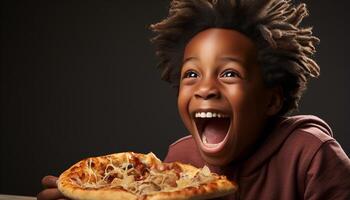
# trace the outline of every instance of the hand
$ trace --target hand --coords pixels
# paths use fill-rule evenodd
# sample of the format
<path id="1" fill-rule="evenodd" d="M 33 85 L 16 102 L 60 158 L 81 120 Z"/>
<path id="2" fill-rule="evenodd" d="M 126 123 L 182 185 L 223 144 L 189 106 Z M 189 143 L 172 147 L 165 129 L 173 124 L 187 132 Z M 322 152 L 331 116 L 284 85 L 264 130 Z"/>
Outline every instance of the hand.
<path id="1" fill-rule="evenodd" d="M 68 199 L 64 197 L 57 188 L 57 184 L 56 182 L 58 178 L 54 176 L 48 175 L 49 176 L 45 176 L 41 181 L 44 188 L 37 196 L 37 200 L 47 200 L 64 199 Z"/>

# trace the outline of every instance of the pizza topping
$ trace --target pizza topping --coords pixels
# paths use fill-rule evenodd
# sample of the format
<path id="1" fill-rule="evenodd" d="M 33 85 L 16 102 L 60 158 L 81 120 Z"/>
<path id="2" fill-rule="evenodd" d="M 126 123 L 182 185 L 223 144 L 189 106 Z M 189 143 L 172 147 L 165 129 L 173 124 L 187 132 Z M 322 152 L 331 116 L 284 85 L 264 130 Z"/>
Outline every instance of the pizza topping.
<path id="1" fill-rule="evenodd" d="M 69 187 L 73 193 L 79 191 L 83 193 L 88 190 L 90 194 L 95 194 L 101 191 L 115 194 L 129 192 L 134 200 L 134 194 L 138 200 L 144 199 L 148 199 L 150 195 L 156 195 L 163 192 L 174 195 L 186 191 L 193 195 L 197 195 L 205 193 L 204 185 L 223 180 L 222 177 L 210 172 L 209 168 L 205 166 L 202 168 L 196 168 L 190 165 L 179 163 L 162 163 L 154 154 L 150 153 L 145 155 L 128 152 L 129 153 L 112 154 L 110 155 L 86 159 L 74 165 L 63 173 L 58 180 L 58 187 L 65 196 L 67 191 L 61 188 Z M 225 179 L 231 190 L 222 190 L 226 194 L 233 191 L 235 185 Z M 66 196 L 70 198 L 75 199 L 75 196 Z M 209 192 L 213 192 L 211 185 Z M 192 193 L 193 190 L 201 192 Z M 166 196 L 161 198 L 166 199 Z"/>
<path id="2" fill-rule="evenodd" d="M 147 182 L 143 184 L 138 188 L 138 191 L 136 193 L 143 195 L 144 194 L 151 193 L 156 191 L 160 191 L 162 188 L 158 185 L 153 182 Z"/>
<path id="3" fill-rule="evenodd" d="M 133 193 L 140 195 L 150 194 L 154 192 L 163 191 L 172 191 L 191 186 L 196 187 L 206 182 L 214 180 L 209 169 L 206 165 L 201 169 L 193 171 L 183 171 L 179 165 L 175 163 L 163 163 L 156 161 L 149 167 L 137 157 L 131 154 L 126 158 L 126 162 L 120 163 L 115 163 L 112 159 L 107 157 L 108 163 L 101 165 L 99 170 L 92 157 L 85 161 L 85 173 L 80 175 L 76 174 L 70 178 L 71 182 L 80 187 L 86 189 L 115 188 L 124 189 Z"/>

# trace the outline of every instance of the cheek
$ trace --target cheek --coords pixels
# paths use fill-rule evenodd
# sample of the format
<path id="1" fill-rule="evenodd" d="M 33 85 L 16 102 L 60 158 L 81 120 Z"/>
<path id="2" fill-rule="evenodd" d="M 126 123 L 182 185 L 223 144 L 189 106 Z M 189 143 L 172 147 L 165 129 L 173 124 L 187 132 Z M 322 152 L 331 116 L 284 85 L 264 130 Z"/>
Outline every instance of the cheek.
<path id="1" fill-rule="evenodd" d="M 248 135 L 253 133 L 256 125 L 257 128 L 260 124 L 264 114 L 264 110 L 262 105 L 264 101 L 259 91 L 257 91 L 252 88 L 247 87 L 243 85 L 237 85 L 230 88 L 227 92 L 226 96 L 229 100 L 233 114 L 233 121 L 234 119 L 233 127 L 235 130 Z M 254 124 L 254 126 L 251 125 Z"/>
<path id="2" fill-rule="evenodd" d="M 228 87 L 230 88 L 225 88 L 224 96 L 230 104 L 233 112 L 234 113 L 242 109 L 242 107 L 245 103 L 247 98 L 243 88 L 241 85 L 236 85 L 232 86 Z"/>
<path id="3" fill-rule="evenodd" d="M 263 105 L 265 105 L 265 97 L 260 90 L 247 86 L 241 85 L 237 85 L 231 87 L 226 90 L 227 91 L 227 95 L 225 95 L 230 103 L 232 107 L 234 113 L 237 112 L 247 112 L 251 114 L 254 114 L 258 112 L 261 112 Z"/>
<path id="4" fill-rule="evenodd" d="M 189 127 L 190 123 L 190 118 L 188 108 L 190 101 L 191 97 L 190 95 L 191 93 L 192 92 L 187 89 L 182 87 L 180 87 L 178 97 L 177 103 L 178 107 L 179 115 L 180 113 L 181 118 L 187 127 Z"/>
<path id="5" fill-rule="evenodd" d="M 181 86 L 179 90 L 177 102 L 178 108 L 180 112 L 180 114 L 182 114 L 181 112 L 183 112 L 186 108 L 187 107 L 186 104 L 187 106 L 188 97 L 186 92 L 185 89 L 184 90 Z"/>

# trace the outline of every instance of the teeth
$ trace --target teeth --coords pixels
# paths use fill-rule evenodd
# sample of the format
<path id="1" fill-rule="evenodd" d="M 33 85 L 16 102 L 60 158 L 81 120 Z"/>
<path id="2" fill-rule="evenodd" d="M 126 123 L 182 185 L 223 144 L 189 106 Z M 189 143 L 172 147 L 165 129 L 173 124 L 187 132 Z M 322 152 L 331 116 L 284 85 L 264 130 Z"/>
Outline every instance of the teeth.
<path id="1" fill-rule="evenodd" d="M 209 112 L 198 112 L 196 113 L 195 114 L 195 118 L 217 118 L 215 117 L 220 118 L 226 118 L 230 116 L 221 113 Z"/>
<path id="2" fill-rule="evenodd" d="M 214 115 L 210 112 L 207 112 L 206 115 L 207 118 L 210 118 Z"/>

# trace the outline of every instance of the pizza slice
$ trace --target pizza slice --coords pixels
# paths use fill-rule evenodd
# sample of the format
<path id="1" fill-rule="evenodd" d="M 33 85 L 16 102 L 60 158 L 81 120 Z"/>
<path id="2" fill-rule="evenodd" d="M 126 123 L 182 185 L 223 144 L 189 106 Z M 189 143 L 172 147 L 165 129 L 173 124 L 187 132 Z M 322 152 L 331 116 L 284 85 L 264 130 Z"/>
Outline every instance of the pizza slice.
<path id="1" fill-rule="evenodd" d="M 208 167 L 198 168 L 190 165 L 177 162 L 171 163 L 163 163 L 152 153 L 144 154 L 128 152 L 89 158 L 85 159 L 77 163 L 61 174 L 57 182 L 59 190 L 66 196 L 72 199 L 87 200 L 131 200 L 192 199 L 205 199 L 218 197 L 227 195 L 234 192 L 238 187 L 233 181 L 229 181 L 225 176 L 220 176 L 214 173 L 211 173 Z"/>

